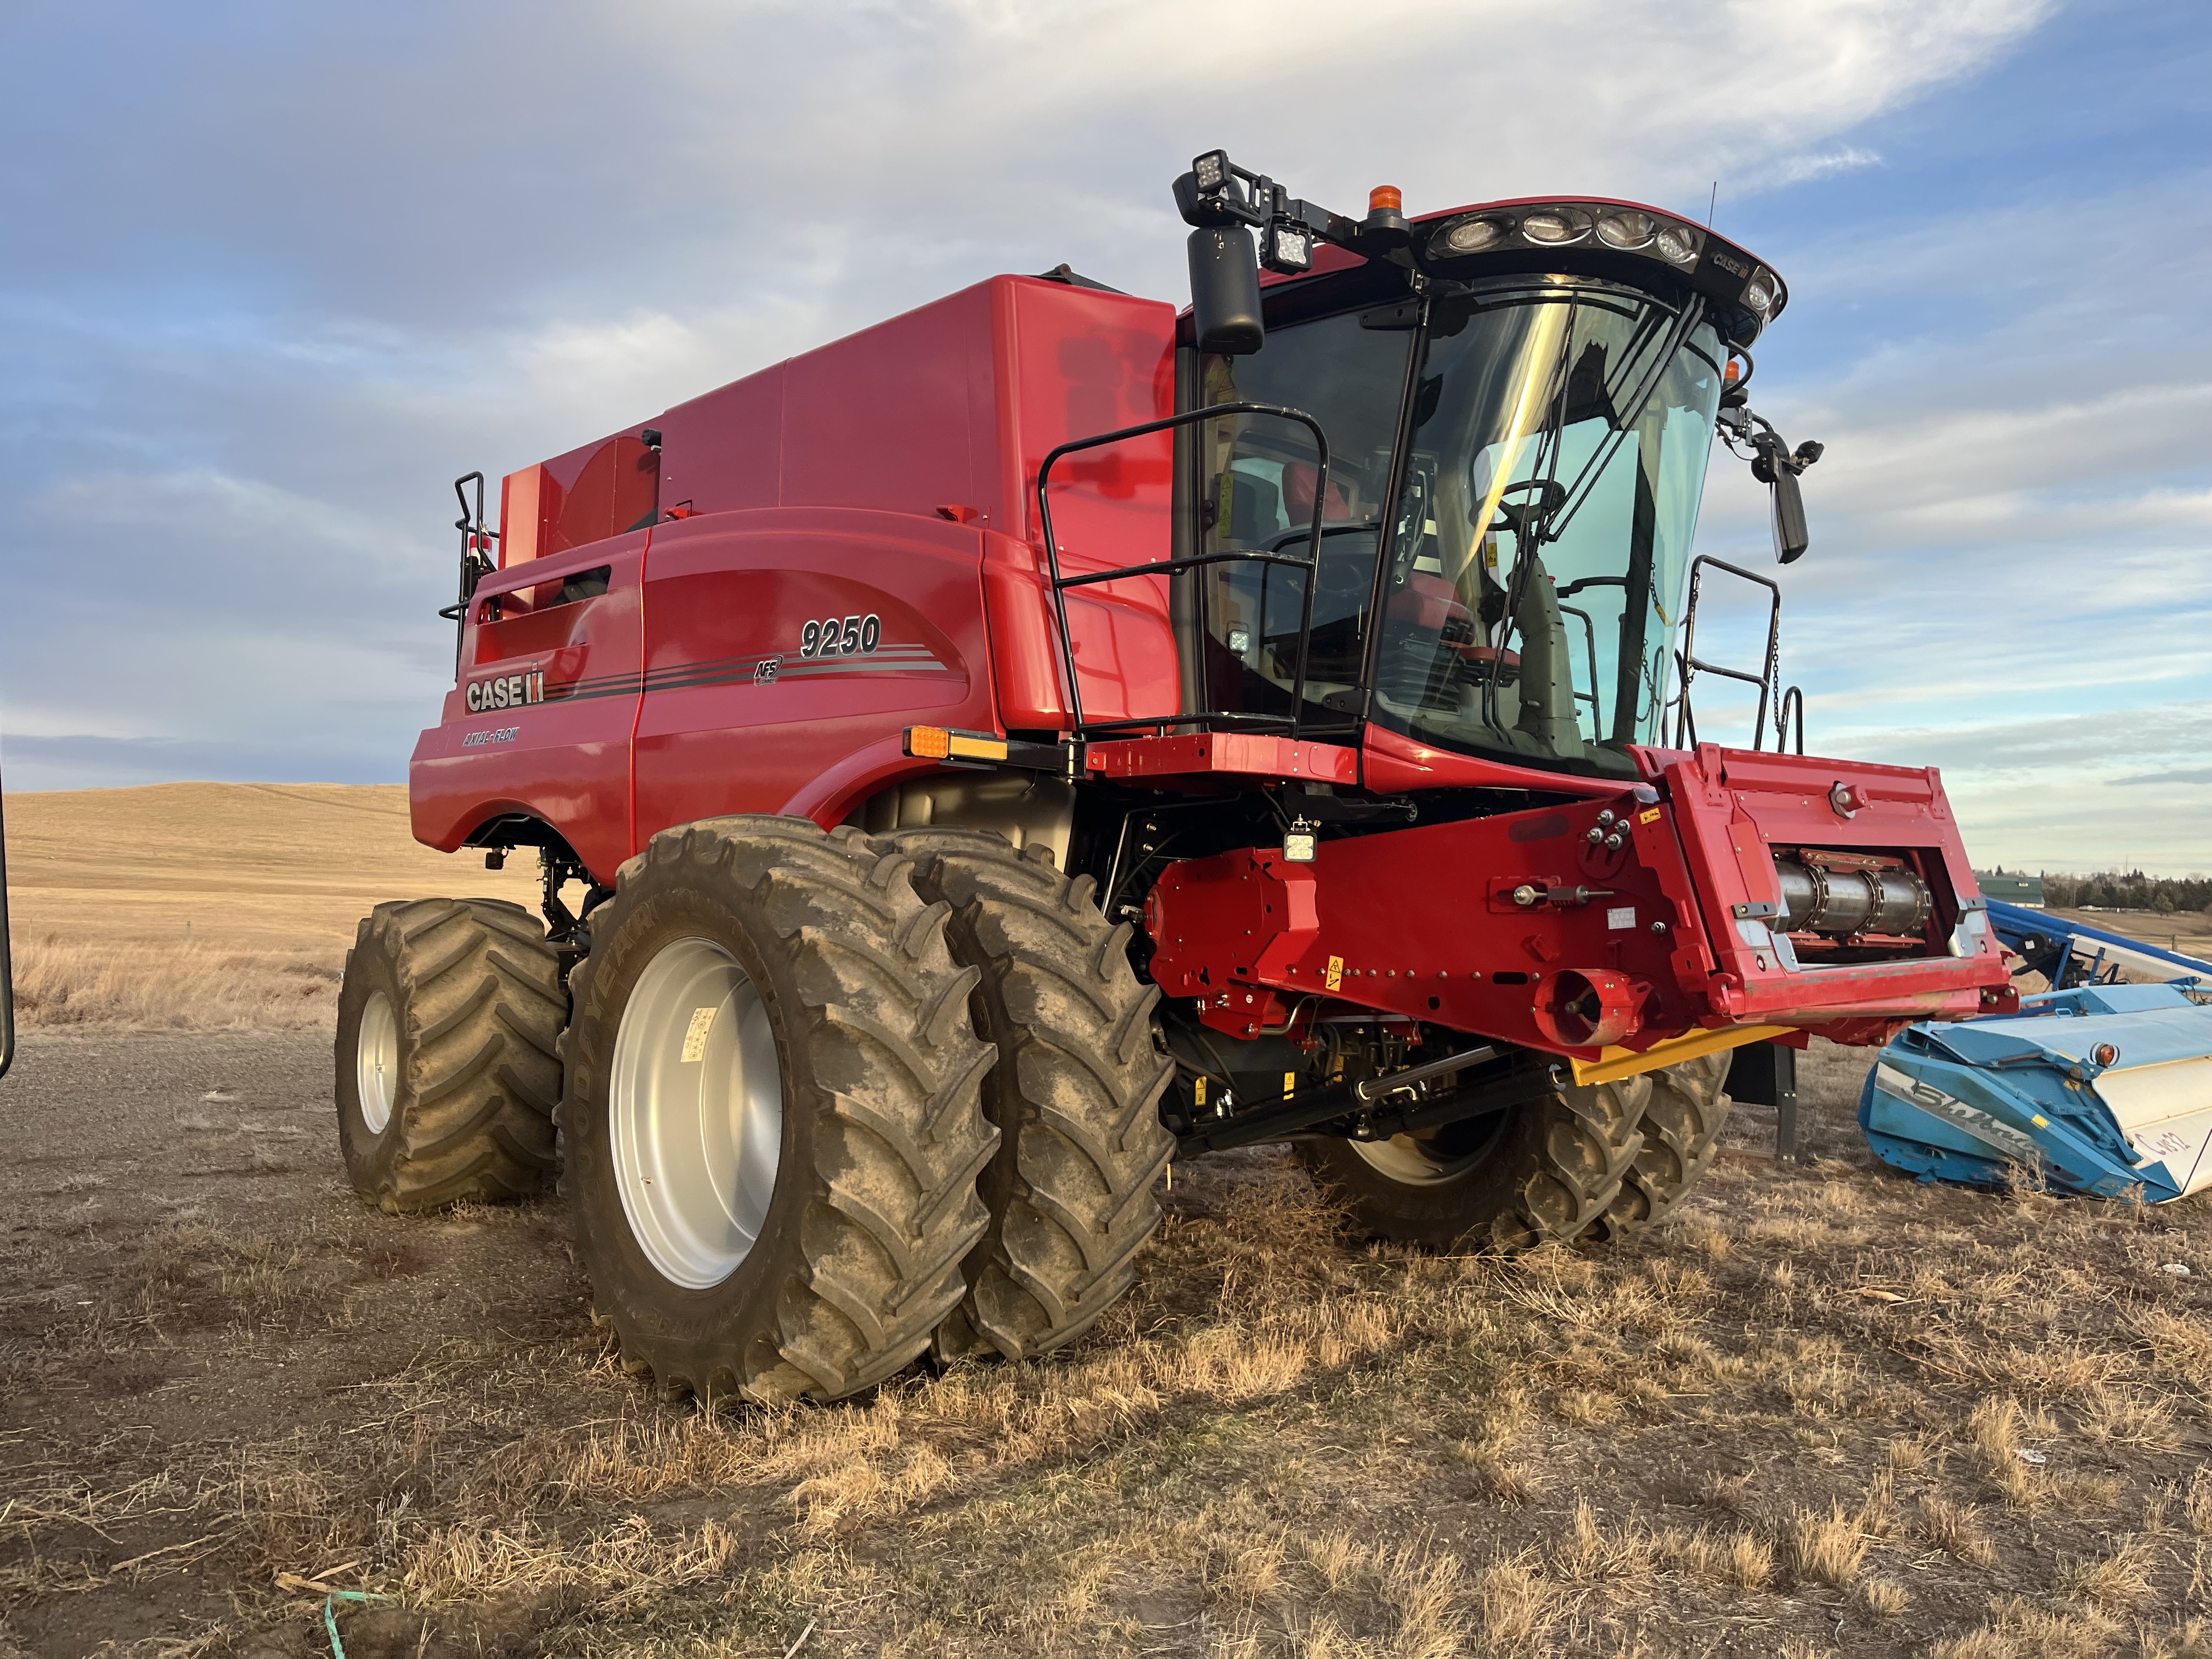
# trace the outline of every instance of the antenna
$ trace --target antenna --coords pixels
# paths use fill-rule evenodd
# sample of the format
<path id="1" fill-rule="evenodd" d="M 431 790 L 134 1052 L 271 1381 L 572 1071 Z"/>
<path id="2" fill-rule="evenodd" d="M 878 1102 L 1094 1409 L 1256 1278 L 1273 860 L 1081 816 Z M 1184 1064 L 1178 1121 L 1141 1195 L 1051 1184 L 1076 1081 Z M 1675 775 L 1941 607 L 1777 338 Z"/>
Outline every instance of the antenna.
<path id="1" fill-rule="evenodd" d="M 1714 211 L 1717 207 L 1717 181 L 1714 180 L 1712 185 L 1710 199 L 1707 222 L 1709 231 L 1713 228 Z"/>

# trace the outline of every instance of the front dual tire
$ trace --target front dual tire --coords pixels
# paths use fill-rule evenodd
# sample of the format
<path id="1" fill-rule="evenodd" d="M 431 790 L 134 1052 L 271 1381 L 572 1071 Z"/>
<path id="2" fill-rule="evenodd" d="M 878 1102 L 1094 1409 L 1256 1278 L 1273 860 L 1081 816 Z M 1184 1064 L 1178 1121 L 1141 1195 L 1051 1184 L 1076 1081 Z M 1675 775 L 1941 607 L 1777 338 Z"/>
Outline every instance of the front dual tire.
<path id="1" fill-rule="evenodd" d="M 653 1371 L 665 1393 L 768 1400 L 841 1398 L 892 1376 L 919 1357 L 966 1293 L 962 1267 L 988 1228 L 976 1182 L 999 1143 L 979 1101 L 995 1051 L 975 1036 L 968 1006 L 979 972 L 956 964 L 944 938 L 947 906 L 916 896 L 908 858 L 876 848 L 857 830 L 823 832 L 798 819 L 732 817 L 665 831 L 623 869 L 616 897 L 592 915 L 593 949 L 571 977 L 575 1017 L 562 1040 L 566 1186 L 599 1316 L 612 1325 L 627 1363 Z"/>

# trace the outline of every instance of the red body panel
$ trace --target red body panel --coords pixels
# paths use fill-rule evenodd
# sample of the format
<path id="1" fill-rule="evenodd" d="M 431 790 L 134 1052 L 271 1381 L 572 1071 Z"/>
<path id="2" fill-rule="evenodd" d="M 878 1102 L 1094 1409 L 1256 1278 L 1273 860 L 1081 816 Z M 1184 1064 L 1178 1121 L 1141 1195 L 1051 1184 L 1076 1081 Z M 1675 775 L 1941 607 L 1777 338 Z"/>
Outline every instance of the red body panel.
<path id="1" fill-rule="evenodd" d="M 640 703 L 641 580 L 648 531 L 497 572 L 478 586 L 463 630 L 460 681 L 446 699 L 443 722 L 421 734 L 410 768 L 411 823 L 417 840 L 451 851 L 486 820 L 509 813 L 529 814 L 558 828 L 599 878 L 605 881 L 632 849 L 630 817 L 631 743 Z M 564 576 L 603 565 L 610 569 L 606 592 L 565 605 L 547 603 L 494 622 L 483 620 L 495 605 L 510 613 L 514 600 L 553 599 Z M 487 711 L 468 708 L 469 689 L 526 675 L 543 699 Z"/>
<path id="2" fill-rule="evenodd" d="M 1735 913 L 1776 899 L 1771 848 L 1803 847 L 1905 854 L 1936 893 L 1962 899 L 1980 896 L 1966 852 L 1936 771 L 1731 750 L 1707 744 L 1691 756 L 1670 755 L 1661 774 L 1683 830 L 1683 842 L 1720 968 L 1711 994 L 1715 1013 L 1741 1020 L 1807 1024 L 1846 1003 L 1850 1013 L 1909 1019 L 1987 1012 L 1979 990 L 2008 983 L 1996 940 L 1982 936 L 1973 960 L 1927 965 L 1978 971 L 1901 973 L 1899 964 L 1821 966 L 1809 973 L 1790 971 L 1761 921 Z M 1842 782 L 1864 804 L 1847 819 L 1830 805 L 1829 789 Z"/>
<path id="3" fill-rule="evenodd" d="M 897 752 L 897 732 L 919 720 L 987 730 L 1055 728 L 1066 712 L 1030 485 L 1046 453 L 1066 441 L 1172 410 L 1175 309 L 1166 304 L 1037 279 L 1000 277 L 672 409 L 651 423 L 663 436 L 657 457 L 632 428 L 509 477 L 504 569 L 481 586 L 464 629 L 464 684 L 418 744 L 410 775 L 417 838 L 451 850 L 493 817 L 526 812 L 558 829 L 601 882 L 659 829 L 721 811 L 801 811 L 834 823 L 875 787 L 926 767 Z M 1069 572 L 1166 556 L 1172 453 L 1164 437 L 1070 461 L 1055 523 Z M 1173 712 L 1179 684 L 1164 580 L 1147 578 L 1069 596 L 1072 628 L 1092 715 Z M 806 623 L 878 618 L 872 647 L 817 659 L 800 656 Z M 472 710 L 461 694 L 474 674 L 532 676 L 528 702 Z M 549 578 L 610 564 L 607 593 L 556 605 Z M 609 534 L 655 482 L 664 520 L 652 532 Z"/>
<path id="4" fill-rule="evenodd" d="M 1146 924 L 1158 946 L 1150 970 L 1167 994 L 1205 999 L 1206 1021 L 1240 1038 L 1287 1022 L 1299 998 L 1328 995 L 1516 1043 L 1592 1059 L 1607 1045 L 1641 1049 L 1699 1026 L 1760 1023 L 1819 1029 L 1862 1042 L 1909 1019 L 1984 1012 L 2009 996 L 2008 972 L 1987 931 L 1970 932 L 1970 953 L 1844 966 L 1790 962 L 1761 921 L 1735 912 L 1775 900 L 1772 859 L 1777 848 L 1856 848 L 1907 855 L 1939 895 L 1930 944 L 1951 939 L 1962 902 L 1979 896 L 1933 773 L 1706 747 L 1693 755 L 1658 755 L 1664 788 L 1621 789 L 1569 805 L 1322 842 L 1311 864 L 1288 865 L 1274 849 L 1241 850 L 1173 865 L 1152 890 Z M 1586 838 L 1603 811 L 1633 825 L 1626 845 L 1610 851 Z M 1602 1029 L 1562 1012 L 1592 992 L 1624 1017 Z M 1868 803 L 1848 820 L 1828 805 L 1828 789 L 1841 780 Z M 1528 906 L 1514 896 L 1524 886 L 1589 896 Z"/>
<path id="5" fill-rule="evenodd" d="M 975 729 L 994 722 L 981 592 L 979 532 L 954 523 L 842 509 L 784 509 L 711 515 L 666 526 L 656 533 L 646 586 L 646 687 L 635 753 L 639 840 L 670 824 L 725 812 L 785 812 L 826 768 L 916 721 Z M 877 621 L 875 650 L 803 658 L 799 653 L 807 623 L 842 624 L 846 617 Z"/>

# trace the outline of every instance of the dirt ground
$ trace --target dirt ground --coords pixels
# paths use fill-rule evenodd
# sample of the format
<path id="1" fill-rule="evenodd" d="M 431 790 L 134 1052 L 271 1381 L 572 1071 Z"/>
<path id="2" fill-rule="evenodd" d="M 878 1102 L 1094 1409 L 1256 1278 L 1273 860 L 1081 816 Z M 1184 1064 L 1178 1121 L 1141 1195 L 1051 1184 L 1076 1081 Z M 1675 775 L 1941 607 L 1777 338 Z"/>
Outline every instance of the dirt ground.
<path id="1" fill-rule="evenodd" d="M 440 1655 L 2188 1655 L 2212 1653 L 2212 1215 L 2200 1201 L 2158 1210 L 1923 1187 L 1870 1163 L 1850 1118 L 1863 1054 L 1814 1051 L 1805 1071 L 1813 1163 L 1776 1164 L 1770 1115 L 1747 1109 L 1692 1213 L 1646 1241 L 1505 1261 L 1418 1255 L 1348 1239 L 1285 1153 L 1272 1148 L 1179 1166 L 1139 1293 L 1068 1354 L 1044 1363 L 915 1372 L 861 1402 L 774 1412 L 659 1403 L 594 1338 L 558 1200 L 406 1221 L 365 1210 L 343 1187 L 321 1033 L 33 1033 L 0 1105 L 0 1656 L 328 1654 L 327 1604 L 354 1659 Z"/>

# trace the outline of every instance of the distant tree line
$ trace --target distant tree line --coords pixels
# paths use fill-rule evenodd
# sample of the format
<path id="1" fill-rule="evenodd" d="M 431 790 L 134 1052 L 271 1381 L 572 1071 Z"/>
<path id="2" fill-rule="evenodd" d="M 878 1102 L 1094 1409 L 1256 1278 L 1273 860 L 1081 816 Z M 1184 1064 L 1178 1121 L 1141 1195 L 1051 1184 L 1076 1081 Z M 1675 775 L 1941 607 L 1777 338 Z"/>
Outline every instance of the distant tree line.
<path id="1" fill-rule="evenodd" d="M 2150 911 L 2161 914 L 2198 911 L 2212 912 L 2212 879 L 2149 877 L 2139 869 L 2131 872 L 2100 872 L 2083 876 L 2045 872 L 2042 877 L 2046 906 L 2057 908 L 2094 908 Z"/>

